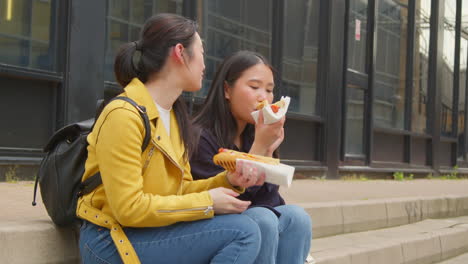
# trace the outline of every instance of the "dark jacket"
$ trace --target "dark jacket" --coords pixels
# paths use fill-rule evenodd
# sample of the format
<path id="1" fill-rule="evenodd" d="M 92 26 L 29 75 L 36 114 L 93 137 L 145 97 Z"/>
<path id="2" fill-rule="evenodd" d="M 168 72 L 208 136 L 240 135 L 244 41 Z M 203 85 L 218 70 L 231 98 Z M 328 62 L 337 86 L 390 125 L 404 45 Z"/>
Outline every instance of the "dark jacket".
<path id="1" fill-rule="evenodd" d="M 213 156 L 218 153 L 219 148 L 223 147 L 217 144 L 215 136 L 206 129 L 202 129 L 199 142 L 195 152 L 190 159 L 191 171 L 192 175 L 195 180 L 200 179 L 206 179 L 214 176 L 225 170 L 220 166 L 213 163 Z M 252 202 L 251 206 L 258 206 L 273 207 L 286 204 L 278 191 L 280 186 L 268 183 L 265 183 L 261 186 L 253 186 L 246 189 L 245 193 L 241 194 L 238 198 L 242 200 L 250 201 Z M 242 149 L 238 149 L 234 146 L 234 150 L 245 152 L 249 152 L 253 142 L 244 137 Z"/>

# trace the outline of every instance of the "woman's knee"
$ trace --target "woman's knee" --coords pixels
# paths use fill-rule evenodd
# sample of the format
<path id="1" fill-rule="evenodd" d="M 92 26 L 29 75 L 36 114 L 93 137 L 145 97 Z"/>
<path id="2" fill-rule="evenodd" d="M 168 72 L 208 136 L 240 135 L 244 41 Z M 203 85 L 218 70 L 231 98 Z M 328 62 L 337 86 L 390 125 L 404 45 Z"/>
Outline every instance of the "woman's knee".
<path id="1" fill-rule="evenodd" d="M 244 215 L 240 214 L 238 215 L 230 215 L 229 228 L 239 230 L 237 231 L 241 234 L 240 238 L 248 240 L 252 239 L 254 241 L 260 241 L 260 230 L 258 224 L 249 217 L 248 217 Z"/>
<path id="2" fill-rule="evenodd" d="M 306 211 L 301 207 L 294 205 L 284 205 L 286 206 L 281 206 L 277 208 L 281 213 L 281 217 L 284 217 L 290 224 L 289 223 L 290 228 L 297 229 L 306 232 L 311 232 L 312 225 L 312 221 L 310 217 Z"/>
<path id="3" fill-rule="evenodd" d="M 243 213 L 245 215 L 251 218 L 259 227 L 262 233 L 264 232 L 273 233 L 278 233 L 278 228 L 279 222 L 278 218 L 275 213 L 274 213 L 269 209 L 262 207 L 255 207 L 249 209 Z"/>

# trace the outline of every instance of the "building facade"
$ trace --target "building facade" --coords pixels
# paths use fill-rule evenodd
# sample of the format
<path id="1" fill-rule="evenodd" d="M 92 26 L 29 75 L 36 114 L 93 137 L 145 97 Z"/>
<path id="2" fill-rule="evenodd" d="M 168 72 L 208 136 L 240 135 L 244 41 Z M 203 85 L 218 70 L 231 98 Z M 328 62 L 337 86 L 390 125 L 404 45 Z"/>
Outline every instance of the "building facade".
<path id="1" fill-rule="evenodd" d="M 292 99 L 285 128 L 285 140 L 281 147 L 282 162 L 296 166 L 297 170 L 335 178 L 348 173 L 404 172 L 435 175 L 452 172 L 468 172 L 468 140 L 466 131 L 468 35 L 468 4 L 461 0 L 240 0 L 233 1 L 209 0 L 0 0 L 0 166 L 37 167 L 42 157 L 42 148 L 54 131 L 66 124 L 93 117 L 97 100 L 118 89 L 112 70 L 114 57 L 121 44 L 138 39 L 141 27 L 151 15 L 164 12 L 177 13 L 198 21 L 200 33 L 205 43 L 206 77 L 202 89 L 195 94 L 184 95 L 192 111 L 196 111 L 206 95 L 216 68 L 227 54 L 243 49 L 258 51 L 270 60 L 277 72 L 275 96 L 289 95 Z"/>

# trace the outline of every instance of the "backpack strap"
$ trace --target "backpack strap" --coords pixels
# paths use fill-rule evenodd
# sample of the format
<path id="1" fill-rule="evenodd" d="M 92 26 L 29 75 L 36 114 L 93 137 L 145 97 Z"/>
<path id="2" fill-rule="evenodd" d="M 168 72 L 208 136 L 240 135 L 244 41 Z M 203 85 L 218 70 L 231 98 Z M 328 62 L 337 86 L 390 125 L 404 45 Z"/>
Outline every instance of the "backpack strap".
<path id="1" fill-rule="evenodd" d="M 138 111 L 143 120 L 145 128 L 145 136 L 141 148 L 143 153 L 146 148 L 150 142 L 151 136 L 150 122 L 145 107 L 141 105 L 139 105 L 133 100 L 127 97 L 120 96 L 112 99 L 109 103 L 114 100 L 122 100 L 127 102 L 134 106 Z M 87 179 L 81 183 L 79 188 L 78 197 L 87 194 L 91 192 L 100 185 L 102 184 L 102 179 L 99 171 L 97 173 Z"/>
<path id="2" fill-rule="evenodd" d="M 149 143 L 151 138 L 151 135 L 150 122 L 146 112 L 146 108 L 142 105 L 138 105 L 135 101 L 127 97 L 126 97 L 118 96 L 120 97 L 116 97 L 110 101 L 117 100 L 123 100 L 129 103 L 135 107 L 137 109 L 141 116 L 143 120 L 145 128 L 145 135 L 142 146 L 142 152 L 145 150 Z"/>

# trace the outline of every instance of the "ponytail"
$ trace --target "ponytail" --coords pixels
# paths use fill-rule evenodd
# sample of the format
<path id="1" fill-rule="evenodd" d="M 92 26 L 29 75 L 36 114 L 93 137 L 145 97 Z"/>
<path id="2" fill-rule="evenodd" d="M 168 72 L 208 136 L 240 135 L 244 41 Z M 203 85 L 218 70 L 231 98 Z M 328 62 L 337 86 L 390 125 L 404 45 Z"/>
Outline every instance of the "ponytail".
<path id="1" fill-rule="evenodd" d="M 138 77 L 137 67 L 134 63 L 134 56 L 137 51 L 137 42 L 130 42 L 122 45 L 117 54 L 115 60 L 114 67 L 114 71 L 117 82 L 123 87 L 127 86 L 133 78 Z"/>

